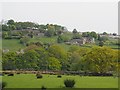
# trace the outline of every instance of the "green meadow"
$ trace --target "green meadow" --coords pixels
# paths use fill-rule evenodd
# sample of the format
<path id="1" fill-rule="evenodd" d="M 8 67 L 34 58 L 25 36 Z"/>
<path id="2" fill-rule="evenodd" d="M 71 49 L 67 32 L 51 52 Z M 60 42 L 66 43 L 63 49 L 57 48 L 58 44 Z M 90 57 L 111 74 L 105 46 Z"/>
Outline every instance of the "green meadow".
<path id="1" fill-rule="evenodd" d="M 57 78 L 57 75 L 50 75 L 46 74 L 42 76 L 44 77 L 40 79 L 37 79 L 35 74 L 16 74 L 13 76 L 6 76 L 8 75 L 3 76 L 2 80 L 7 83 L 7 86 L 4 88 L 41 88 L 43 86 L 47 88 L 62 88 L 66 87 L 64 85 L 64 80 L 67 79 L 74 79 L 76 83 L 74 87 L 75 88 L 118 88 L 118 78 L 112 77 L 103 77 L 87 76 L 81 76 L 75 75 L 77 76 L 67 75 L 62 75 L 62 78 Z"/>

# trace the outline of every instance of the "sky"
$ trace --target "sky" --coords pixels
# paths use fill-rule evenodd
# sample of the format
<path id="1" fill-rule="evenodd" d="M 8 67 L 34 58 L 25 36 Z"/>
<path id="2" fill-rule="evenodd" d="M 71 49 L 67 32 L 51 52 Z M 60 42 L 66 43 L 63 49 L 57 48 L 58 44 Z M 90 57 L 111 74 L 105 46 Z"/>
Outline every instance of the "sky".
<path id="1" fill-rule="evenodd" d="M 0 11 L 2 15 L 0 19 L 6 20 L 13 19 L 16 21 L 29 21 L 41 24 L 56 24 L 61 25 L 67 27 L 68 30 L 71 31 L 75 28 L 80 32 L 93 31 L 100 33 L 104 32 L 113 33 L 118 33 L 118 7 L 117 2 L 78 2 L 70 2 L 66 1 L 68 2 L 4 2 L 0 3 L 0 7 L 2 7 L 2 9 Z"/>

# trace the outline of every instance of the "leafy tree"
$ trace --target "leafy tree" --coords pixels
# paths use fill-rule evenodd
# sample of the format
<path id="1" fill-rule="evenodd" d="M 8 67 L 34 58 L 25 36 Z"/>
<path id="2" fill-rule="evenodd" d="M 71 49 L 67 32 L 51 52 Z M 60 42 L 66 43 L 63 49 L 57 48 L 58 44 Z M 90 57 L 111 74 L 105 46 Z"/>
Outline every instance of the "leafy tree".
<path id="1" fill-rule="evenodd" d="M 10 19 L 11 20 L 8 20 L 7 24 L 10 25 L 14 25 L 15 24 L 14 20 Z"/>
<path id="2" fill-rule="evenodd" d="M 9 31 L 9 27 L 6 25 L 2 25 L 2 31 Z"/>
<path id="3" fill-rule="evenodd" d="M 8 32 L 2 32 L 2 38 L 7 38 L 8 36 Z"/>
<path id="4" fill-rule="evenodd" d="M 60 70 L 61 69 L 61 65 L 59 60 L 53 57 L 49 57 L 48 60 L 48 65 L 50 70 Z"/>
<path id="5" fill-rule="evenodd" d="M 98 40 L 101 41 L 101 38 L 99 33 L 98 36 Z"/>
<path id="6" fill-rule="evenodd" d="M 64 35 L 59 35 L 57 39 L 57 42 L 60 43 L 69 41 L 70 39 L 68 36 Z"/>
<path id="7" fill-rule="evenodd" d="M 22 22 L 16 22 L 15 25 L 17 30 L 22 30 L 23 29 L 22 26 Z"/>
<path id="8" fill-rule="evenodd" d="M 16 26 L 14 25 L 9 25 L 9 30 L 12 31 L 10 30 L 15 30 L 16 28 Z"/>
<path id="9" fill-rule="evenodd" d="M 75 45 L 72 45 L 69 49 L 69 50 L 67 51 L 72 52 L 76 51 L 80 49 L 80 47 Z"/>
<path id="10" fill-rule="evenodd" d="M 107 32 L 103 32 L 103 35 L 107 35 Z"/>
<path id="11" fill-rule="evenodd" d="M 103 41 L 99 41 L 99 46 L 103 47 L 102 46 L 104 45 L 104 42 Z"/>
<path id="12" fill-rule="evenodd" d="M 72 32 L 74 33 L 74 34 L 79 32 L 75 29 L 74 28 Z"/>
<path id="13" fill-rule="evenodd" d="M 115 36 L 118 34 L 114 33 L 112 34 Z"/>
<path id="14" fill-rule="evenodd" d="M 2 56 L 2 61 L 3 69 L 6 70 L 15 70 L 16 68 L 16 63 L 15 65 L 16 59 L 17 54 L 14 52 L 9 52 L 7 53 L 3 53 Z"/>
<path id="15" fill-rule="evenodd" d="M 58 59 L 60 62 L 62 66 L 61 68 L 63 69 L 63 70 L 67 68 L 67 62 L 68 64 L 67 57 L 67 52 L 59 45 L 53 45 L 48 48 L 49 55 L 50 57 L 54 57 Z"/>
<path id="16" fill-rule="evenodd" d="M 23 64 L 23 69 L 28 70 L 34 70 L 39 68 L 37 64 L 39 55 L 35 50 L 30 50 L 26 52 L 22 55 L 21 60 L 24 60 L 21 62 L 25 62 L 21 64 Z"/>
<path id="17" fill-rule="evenodd" d="M 82 37 L 90 37 L 90 32 L 83 32 L 82 35 Z"/>
<path id="18" fill-rule="evenodd" d="M 91 33 L 90 31 L 90 36 L 96 39 L 97 37 L 97 36 L 96 32 L 92 31 Z"/>
<path id="19" fill-rule="evenodd" d="M 92 51 L 89 51 L 84 57 L 85 62 L 86 60 L 86 65 L 84 66 L 87 66 L 87 70 L 94 72 L 101 73 L 105 73 L 109 71 L 110 71 L 112 63 L 114 62 L 115 58 L 115 51 L 107 47 L 94 47 L 90 50 Z"/>
<path id="20" fill-rule="evenodd" d="M 49 68 L 49 63 L 48 65 L 49 60 L 48 62 L 49 54 L 45 49 L 41 47 L 42 48 L 36 48 L 35 51 L 39 54 L 38 61 L 38 66 L 40 70 L 48 70 Z"/>
<path id="21" fill-rule="evenodd" d="M 26 45 L 29 40 L 29 38 L 28 37 L 24 37 L 20 39 L 20 43 Z"/>
<path id="22" fill-rule="evenodd" d="M 79 70 L 78 65 L 78 64 L 80 61 L 80 56 L 77 52 L 73 52 L 70 57 L 69 64 L 70 62 L 70 70 L 74 71 L 78 71 Z M 80 64 L 79 63 L 79 65 L 80 65 Z"/>

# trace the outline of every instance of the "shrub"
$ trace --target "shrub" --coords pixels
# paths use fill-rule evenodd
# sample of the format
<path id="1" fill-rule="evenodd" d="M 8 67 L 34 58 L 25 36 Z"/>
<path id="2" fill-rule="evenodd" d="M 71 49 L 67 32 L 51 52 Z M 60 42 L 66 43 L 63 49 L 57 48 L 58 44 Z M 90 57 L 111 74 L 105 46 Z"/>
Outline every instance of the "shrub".
<path id="1" fill-rule="evenodd" d="M 46 90 L 46 88 L 47 87 L 43 86 L 42 85 L 41 90 Z"/>
<path id="2" fill-rule="evenodd" d="M 13 73 L 9 73 L 8 76 L 14 76 L 14 74 Z"/>
<path id="3" fill-rule="evenodd" d="M 20 74 L 18 71 L 16 74 Z"/>
<path id="4" fill-rule="evenodd" d="M 38 73 L 37 75 L 36 73 L 37 80 L 39 78 L 43 78 L 43 76 L 42 75 Z"/>
<path id="5" fill-rule="evenodd" d="M 58 75 L 57 78 L 62 78 L 62 76 L 60 75 Z"/>
<path id="6" fill-rule="evenodd" d="M 64 85 L 67 87 L 73 88 L 75 84 L 75 80 L 67 79 L 65 80 L 64 81 Z"/>

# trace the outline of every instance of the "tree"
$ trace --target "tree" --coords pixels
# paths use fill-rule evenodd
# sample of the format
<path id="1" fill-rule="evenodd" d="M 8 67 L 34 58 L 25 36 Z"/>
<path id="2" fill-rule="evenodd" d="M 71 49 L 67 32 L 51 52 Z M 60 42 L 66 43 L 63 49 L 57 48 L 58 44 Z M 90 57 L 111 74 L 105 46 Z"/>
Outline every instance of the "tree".
<path id="1" fill-rule="evenodd" d="M 99 33 L 98 36 L 98 40 L 101 41 L 101 38 Z"/>
<path id="2" fill-rule="evenodd" d="M 3 69 L 6 70 L 15 70 L 16 68 L 16 63 L 15 65 L 17 54 L 14 52 L 10 52 L 6 53 L 3 53 L 2 56 L 2 61 Z"/>
<path id="3" fill-rule="evenodd" d="M 80 57 L 79 53 L 75 52 L 73 52 L 70 56 L 70 61 L 69 59 L 70 66 L 70 70 L 75 71 L 77 71 L 81 69 L 77 67 L 80 66 L 80 63 L 78 66 L 78 64 L 80 61 Z"/>
<path id="4" fill-rule="evenodd" d="M 69 41 L 70 39 L 68 36 L 64 35 L 59 35 L 57 39 L 57 42 L 60 43 Z"/>
<path id="5" fill-rule="evenodd" d="M 79 32 L 75 29 L 74 28 L 72 32 L 74 33 L 74 34 Z"/>
<path id="6" fill-rule="evenodd" d="M 102 46 L 104 45 L 104 42 L 103 41 L 99 41 L 99 46 L 103 47 Z"/>
<path id="7" fill-rule="evenodd" d="M 89 50 L 89 48 L 81 48 L 78 46 L 74 46 L 70 47 L 68 54 L 69 56 L 70 70 L 82 71 L 81 70 L 83 71 L 84 69 L 84 65 L 86 68 L 87 66 L 85 66 L 85 64 L 83 57 L 86 55 Z"/>
<path id="8" fill-rule="evenodd" d="M 69 49 L 69 50 L 67 51 L 72 52 L 76 51 L 80 49 L 80 47 L 75 45 L 74 46 L 72 45 Z"/>
<path id="9" fill-rule="evenodd" d="M 103 35 L 107 35 L 107 33 L 105 32 L 103 32 Z"/>
<path id="10" fill-rule="evenodd" d="M 59 60 L 53 57 L 49 57 L 48 60 L 48 65 L 50 70 L 60 70 L 61 69 L 61 65 Z"/>
<path id="11" fill-rule="evenodd" d="M 2 25 L 2 31 L 9 31 L 9 27 L 6 25 Z"/>
<path id="12" fill-rule="evenodd" d="M 14 25 L 9 25 L 9 30 L 12 31 L 10 30 L 15 30 L 16 28 L 16 26 Z"/>
<path id="13" fill-rule="evenodd" d="M 110 71 L 111 70 L 111 66 L 114 62 L 115 58 L 116 54 L 115 56 L 115 51 L 110 48 L 106 47 L 93 47 L 84 57 L 84 59 L 85 63 L 86 61 L 85 66 L 87 66 L 87 69 L 85 70 L 88 70 L 92 72 L 99 73 L 105 73 Z"/>
<path id="14" fill-rule="evenodd" d="M 10 19 L 11 20 L 8 20 L 7 24 L 10 25 L 14 25 L 15 24 L 14 20 Z"/>
<path id="15" fill-rule="evenodd" d="M 2 32 L 2 38 L 7 38 L 8 36 L 8 32 Z"/>
<path id="16" fill-rule="evenodd" d="M 92 31 L 91 33 L 90 31 L 90 36 L 96 39 L 97 37 L 97 36 L 96 32 Z"/>
<path id="17" fill-rule="evenodd" d="M 62 66 L 62 68 L 61 66 L 62 70 L 68 69 L 67 68 L 67 62 L 68 64 L 67 57 L 67 52 L 59 45 L 51 45 L 48 49 L 49 55 L 50 57 L 54 57 L 58 59 L 60 62 Z"/>
<path id="18" fill-rule="evenodd" d="M 118 33 L 113 33 L 114 36 L 118 35 L 116 34 Z"/>
<path id="19" fill-rule="evenodd" d="M 35 51 L 39 54 L 38 61 L 38 66 L 40 70 L 48 70 L 49 68 L 48 60 L 49 56 L 49 54 L 44 48 L 40 47 L 41 48 L 36 48 Z"/>
<path id="20" fill-rule="evenodd" d="M 29 40 L 29 38 L 28 37 L 24 37 L 20 39 L 20 43 L 26 45 Z"/>
<path id="21" fill-rule="evenodd" d="M 82 37 L 90 37 L 90 32 L 83 32 L 82 35 Z"/>
<path id="22" fill-rule="evenodd" d="M 21 62 L 23 66 L 22 68 L 21 66 L 22 69 L 27 70 L 35 70 L 39 69 L 38 64 L 38 60 L 39 54 L 34 50 L 30 50 L 26 52 L 22 55 L 21 59 L 22 61 Z"/>

